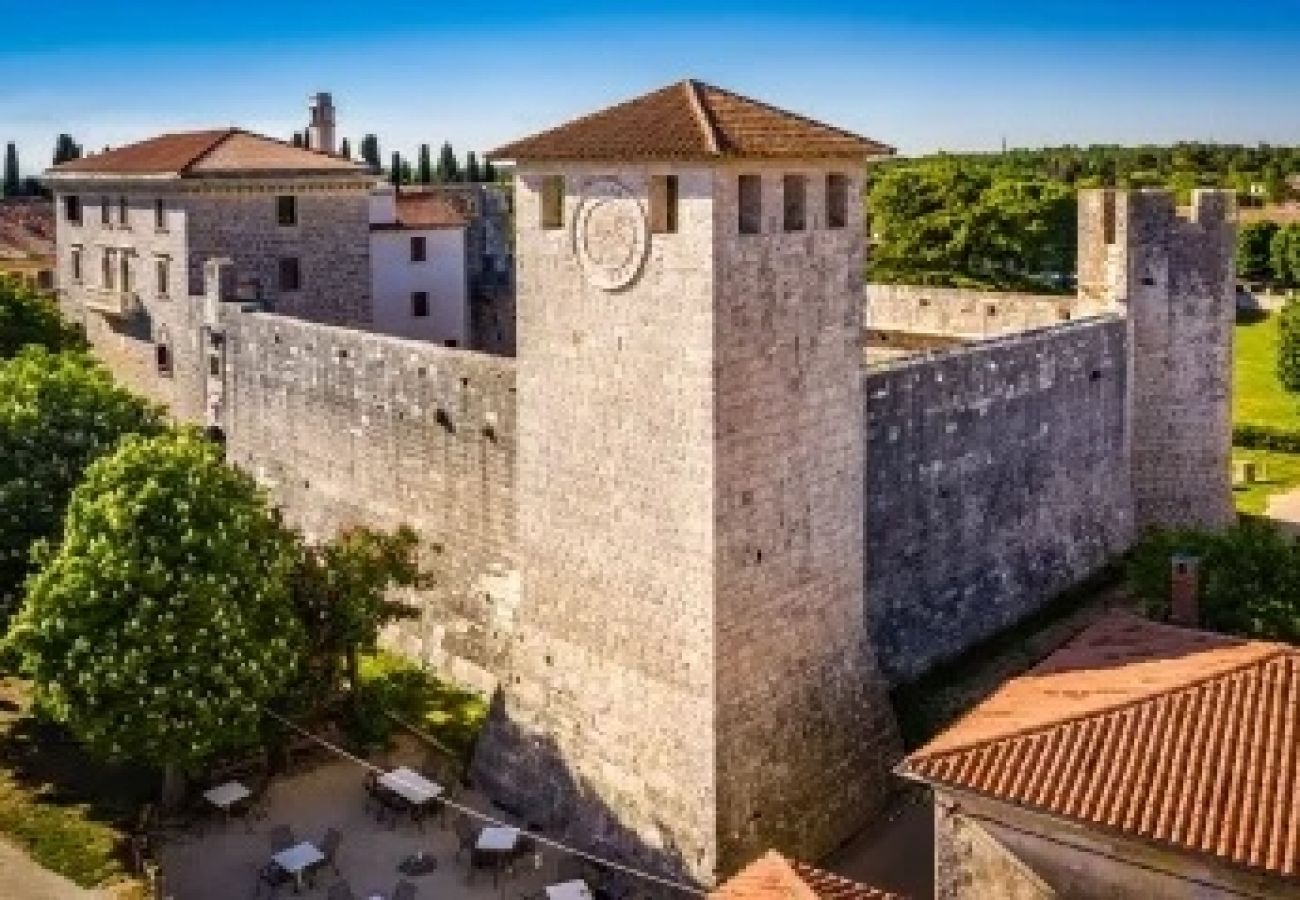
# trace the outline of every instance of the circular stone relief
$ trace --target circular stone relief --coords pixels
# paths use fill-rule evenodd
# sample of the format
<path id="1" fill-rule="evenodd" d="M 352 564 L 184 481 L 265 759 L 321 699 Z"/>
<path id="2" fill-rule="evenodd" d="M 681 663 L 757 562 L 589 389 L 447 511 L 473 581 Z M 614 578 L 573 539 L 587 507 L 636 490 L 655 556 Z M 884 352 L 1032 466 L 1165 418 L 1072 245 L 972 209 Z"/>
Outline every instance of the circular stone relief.
<path id="1" fill-rule="evenodd" d="M 574 251 L 590 284 L 607 291 L 619 290 L 631 284 L 639 275 L 648 250 L 648 227 L 642 205 L 624 185 L 613 179 L 600 179 L 585 185 L 573 222 Z"/>

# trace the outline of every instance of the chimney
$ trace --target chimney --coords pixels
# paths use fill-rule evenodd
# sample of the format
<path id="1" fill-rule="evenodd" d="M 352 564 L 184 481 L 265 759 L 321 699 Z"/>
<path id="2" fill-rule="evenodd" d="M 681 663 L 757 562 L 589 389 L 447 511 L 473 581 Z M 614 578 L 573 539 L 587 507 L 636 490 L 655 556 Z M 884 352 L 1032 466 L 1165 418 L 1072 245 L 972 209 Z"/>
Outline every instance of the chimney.
<path id="1" fill-rule="evenodd" d="M 1191 555 L 1178 554 L 1171 557 L 1171 588 L 1170 597 L 1171 605 L 1170 620 L 1173 624 L 1194 628 L 1199 626 L 1199 558 Z"/>
<path id="2" fill-rule="evenodd" d="M 320 92 L 309 98 L 309 121 L 307 143 L 308 148 L 332 154 L 336 153 L 335 134 L 335 110 L 332 103 L 332 95 L 327 92 Z"/>

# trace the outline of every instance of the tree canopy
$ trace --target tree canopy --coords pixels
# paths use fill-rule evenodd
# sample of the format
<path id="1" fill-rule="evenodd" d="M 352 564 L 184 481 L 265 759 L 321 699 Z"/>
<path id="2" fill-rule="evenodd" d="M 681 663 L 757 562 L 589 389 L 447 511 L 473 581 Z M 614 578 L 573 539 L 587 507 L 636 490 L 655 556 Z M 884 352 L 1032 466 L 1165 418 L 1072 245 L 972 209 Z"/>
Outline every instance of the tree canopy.
<path id="1" fill-rule="evenodd" d="M 38 345 L 54 351 L 85 348 L 86 344 L 80 328 L 69 323 L 62 318 L 53 300 L 39 294 L 18 280 L 0 275 L 0 359 L 10 358 L 29 345 Z"/>
<path id="2" fill-rule="evenodd" d="M 277 695 L 297 668 L 303 633 L 290 601 L 289 578 L 295 557 L 291 539 L 276 521 L 252 479 L 223 463 L 217 448 L 191 431 L 127 438 L 116 451 L 92 464 L 71 499 L 61 542 L 34 577 L 10 638 L 46 709 L 90 747 L 109 757 L 137 759 L 173 770 L 191 768 L 218 753 L 250 744 L 258 737 L 264 704 Z"/>
<path id="3" fill-rule="evenodd" d="M 115 385 L 106 370 L 80 352 L 51 353 L 41 347 L 30 347 L 16 357 L 0 363 L 0 622 L 14 604 L 30 567 L 29 556 L 35 541 L 57 539 L 68 500 L 87 466 L 112 451 L 125 435 L 157 432 L 162 426 L 162 411 Z"/>

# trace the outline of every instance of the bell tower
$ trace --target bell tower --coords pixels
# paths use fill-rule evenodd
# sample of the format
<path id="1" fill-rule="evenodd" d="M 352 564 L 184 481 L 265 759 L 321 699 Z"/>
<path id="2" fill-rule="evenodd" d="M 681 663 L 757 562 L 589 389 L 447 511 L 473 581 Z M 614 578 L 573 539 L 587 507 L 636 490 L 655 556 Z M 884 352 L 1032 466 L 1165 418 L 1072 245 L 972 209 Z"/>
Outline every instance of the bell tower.
<path id="1" fill-rule="evenodd" d="M 494 156 L 515 160 L 518 291 L 518 538 L 525 582 L 512 662 L 475 764 L 476 775 L 490 792 L 539 821 L 565 822 L 580 841 L 708 884 L 768 847 L 814 859 L 846 838 L 880 803 L 899 749 L 863 615 L 864 411 L 861 383 L 860 325 L 864 242 L 861 196 L 865 160 L 888 147 L 698 82 L 686 81 L 503 148 Z"/>

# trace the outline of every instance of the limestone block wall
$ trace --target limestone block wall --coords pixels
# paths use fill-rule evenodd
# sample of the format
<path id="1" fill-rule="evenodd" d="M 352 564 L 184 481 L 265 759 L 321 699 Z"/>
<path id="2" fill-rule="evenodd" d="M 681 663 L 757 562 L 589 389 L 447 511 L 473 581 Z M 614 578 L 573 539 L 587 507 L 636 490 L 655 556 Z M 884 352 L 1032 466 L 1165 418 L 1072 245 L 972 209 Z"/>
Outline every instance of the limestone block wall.
<path id="1" fill-rule="evenodd" d="M 888 364 L 866 371 L 866 613 L 886 672 L 894 680 L 908 680 L 1021 618 L 1058 592 L 1073 585 L 1130 544 L 1134 531 L 1129 475 L 1128 360 L 1126 322 L 1116 316 L 1099 318 L 969 345 L 947 353 Z"/>
<path id="2" fill-rule="evenodd" d="M 205 260 L 220 257 L 232 259 L 240 282 L 255 284 L 258 293 L 276 313 L 325 323 L 367 326 L 372 321 L 368 184 L 358 183 L 288 183 L 280 184 L 235 185 L 207 184 L 185 197 L 188 223 L 188 281 L 190 293 L 202 293 L 202 267 Z M 279 263 L 285 256 L 299 259 L 302 286 L 297 291 L 280 290 Z M 276 196 L 289 193 L 297 197 L 297 225 L 278 225 L 276 214 Z"/>
<path id="3" fill-rule="evenodd" d="M 1076 296 L 1046 295 L 910 285 L 871 283 L 865 287 L 865 326 L 872 330 L 919 332 L 926 334 L 979 338 L 1019 332 L 1054 325 L 1095 312 L 1094 304 L 1086 303 Z"/>
<path id="4" fill-rule="evenodd" d="M 422 613 L 419 619 L 400 623 L 390 638 L 400 649 L 475 688 L 490 690 L 503 667 L 501 657 L 518 609 L 519 581 L 515 551 L 515 466 L 516 444 L 515 366 L 512 360 L 261 313 L 240 312 L 237 305 L 223 303 L 225 406 L 223 419 L 229 458 L 268 487 L 291 521 L 313 538 L 327 538 L 347 526 L 413 527 L 423 536 L 422 563 L 438 579 L 434 588 L 413 599 Z"/>
<path id="5" fill-rule="evenodd" d="M 773 846 L 797 858 L 816 860 L 852 835 L 879 807 L 891 783 L 888 768 L 900 752 L 884 685 L 862 614 L 864 436 L 861 385 L 861 296 L 865 254 L 861 204 L 851 203 L 844 228 L 828 228 L 825 214 L 827 174 L 844 173 L 849 198 L 862 194 L 860 166 L 810 163 L 746 164 L 718 167 L 714 177 L 714 340 L 715 720 L 720 870 L 728 872 Z M 746 173 L 761 178 L 762 233 L 738 233 L 738 177 Z M 782 223 L 783 179 L 802 175 L 806 190 L 806 228 L 787 232 Z"/>
<path id="6" fill-rule="evenodd" d="M 1048 816 L 966 793 L 935 792 L 936 900 L 1108 900 L 1119 897 L 1139 897 L 1154 900 L 1185 900 L 1190 897 L 1225 900 L 1247 897 L 1271 900 L 1295 896 L 1295 884 L 1217 864 L 1213 860 Z"/>

